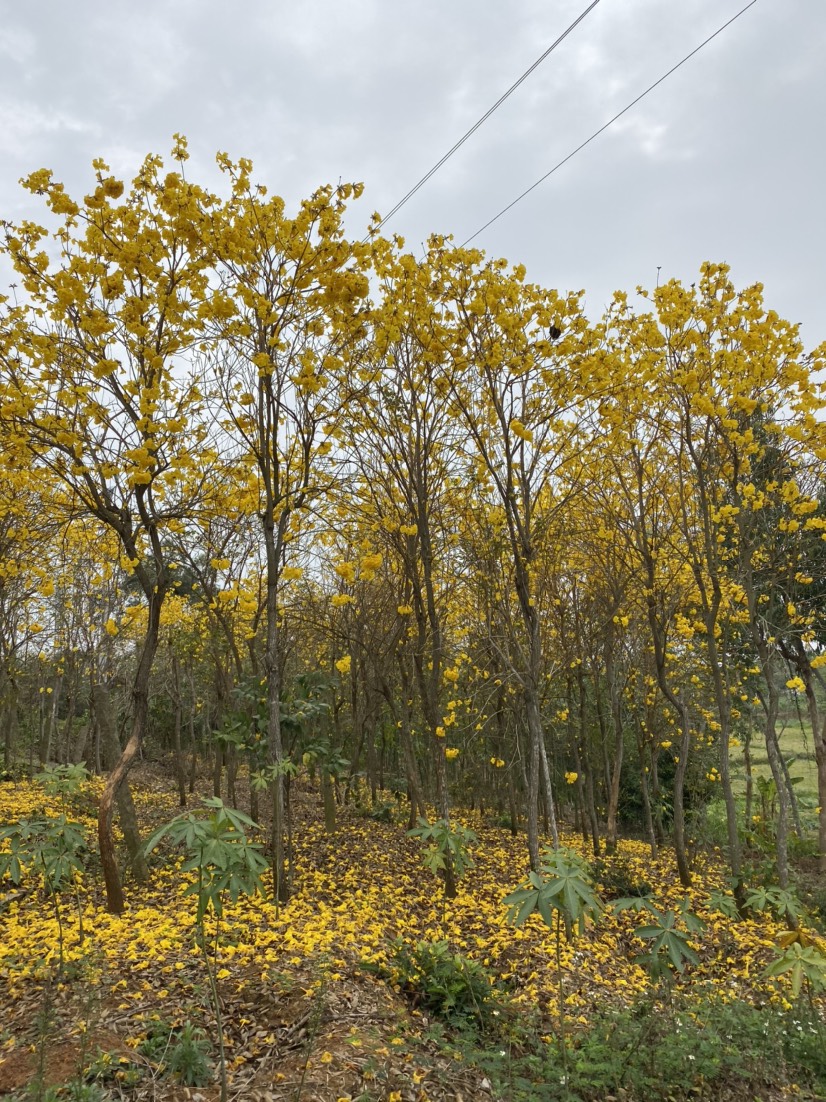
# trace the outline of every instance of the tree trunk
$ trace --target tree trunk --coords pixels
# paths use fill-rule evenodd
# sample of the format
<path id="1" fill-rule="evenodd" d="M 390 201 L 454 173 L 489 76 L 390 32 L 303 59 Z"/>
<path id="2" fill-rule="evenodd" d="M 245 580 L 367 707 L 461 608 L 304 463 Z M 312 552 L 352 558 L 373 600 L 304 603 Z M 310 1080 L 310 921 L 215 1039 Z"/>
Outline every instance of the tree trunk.
<path id="1" fill-rule="evenodd" d="M 196 701 L 194 673 L 191 661 L 188 667 L 188 676 L 190 691 L 189 727 L 190 757 L 188 788 L 189 794 L 194 794 L 197 774 L 197 742 L 195 732 L 195 711 Z"/>
<path id="2" fill-rule="evenodd" d="M 321 787 L 323 802 L 325 827 L 325 831 L 329 834 L 335 833 L 336 829 L 336 811 L 333 787 L 330 775 L 327 769 L 322 766 L 320 772 Z"/>
<path id="3" fill-rule="evenodd" d="M 538 703 L 534 692 L 528 691 L 525 695 L 525 704 L 530 743 L 529 747 L 530 753 L 528 775 L 527 839 L 531 871 L 537 872 L 540 864 L 539 831 L 538 827 L 539 815 L 539 794 L 541 763 L 541 748 L 543 735 Z"/>
<path id="4" fill-rule="evenodd" d="M 612 710 L 615 741 L 614 758 L 612 766 L 607 806 L 606 825 L 606 851 L 610 854 L 616 853 L 618 834 L 618 811 L 621 776 L 624 754 L 624 735 L 619 702 L 612 700 Z"/>
<path id="5" fill-rule="evenodd" d="M 599 824 L 596 808 L 593 774 L 588 748 L 587 735 L 587 701 L 584 671 L 580 662 L 577 667 L 577 685 L 578 695 L 577 718 L 577 734 L 572 738 L 578 781 L 582 781 L 594 856 L 599 858 L 601 851 Z M 571 693 L 569 689 L 567 697 L 569 715 L 573 714 Z"/>
<path id="6" fill-rule="evenodd" d="M 119 818 L 135 878 L 140 883 L 147 883 L 149 876 L 147 864 L 141 850 L 141 842 L 136 811 L 127 778 L 123 783 L 116 796 Z M 100 733 L 103 766 L 108 770 L 115 769 L 122 752 L 116 729 L 116 724 L 109 692 L 102 684 L 97 683 L 92 686 L 92 701 Z"/>
<path id="7" fill-rule="evenodd" d="M 741 849 L 736 804 L 732 788 L 729 757 L 730 753 L 731 699 L 725 662 L 720 657 L 714 633 L 718 623 L 718 599 L 715 594 L 712 610 L 706 618 L 706 637 L 708 653 L 720 729 L 719 736 L 719 766 L 721 785 L 726 810 L 728 855 L 738 906 L 742 906 L 743 900 L 741 865 Z"/>
<path id="8" fill-rule="evenodd" d="M 776 722 L 779 709 L 779 694 L 775 686 L 768 690 L 768 700 L 766 704 L 766 722 L 765 739 L 768 759 L 775 785 L 778 802 L 778 818 L 775 841 L 776 853 L 776 865 L 780 887 L 784 889 L 788 887 L 789 879 L 788 853 L 789 811 L 789 800 L 776 731 Z M 767 679 L 772 676 L 771 670 L 767 670 Z"/>
<path id="9" fill-rule="evenodd" d="M 179 807 L 186 807 L 187 803 L 185 765 L 181 739 L 182 725 L 182 713 L 183 709 L 179 667 L 177 657 L 173 651 L 171 657 L 171 663 L 173 683 L 173 700 L 175 712 L 174 719 L 174 749 L 175 767 L 178 789 Z"/>
<path id="10" fill-rule="evenodd" d="M 539 742 L 540 759 L 542 771 L 542 781 L 546 815 L 550 829 L 554 849 L 559 849 L 559 837 L 553 791 L 548 758 L 544 739 L 541 735 Z"/>
<path id="11" fill-rule="evenodd" d="M 514 764 L 512 761 L 507 764 L 508 780 L 508 799 L 511 836 L 516 837 L 518 830 L 518 818 L 514 777 Z"/>
<path id="12" fill-rule="evenodd" d="M 264 522 L 264 531 L 267 566 L 267 623 L 265 665 L 267 684 L 267 739 L 269 760 L 273 775 L 270 787 L 272 803 L 271 838 L 273 889 L 278 902 L 286 902 L 289 894 L 285 863 L 284 784 L 284 755 L 280 716 L 281 678 L 281 649 L 278 595 L 282 534 L 279 527 L 278 540 L 271 509 L 268 509 Z M 278 523 L 283 526 L 285 513 Z"/>
<path id="13" fill-rule="evenodd" d="M 3 679 L 3 689 L 0 695 L 0 714 L 2 718 L 3 734 L 3 755 L 4 767 L 7 771 L 11 768 L 12 758 L 16 740 L 18 727 L 18 686 L 10 673 L 6 672 Z"/>
<path id="14" fill-rule="evenodd" d="M 62 679 L 58 678 L 50 697 L 50 706 L 47 720 L 43 718 L 41 724 L 41 736 L 39 748 L 39 759 L 41 767 L 45 767 L 51 759 L 57 728 L 57 712 L 59 697 L 62 685 Z"/>
<path id="15" fill-rule="evenodd" d="M 649 768 L 646 764 L 647 750 L 642 732 L 638 728 L 637 741 L 640 769 L 639 774 L 646 832 L 651 850 L 652 859 L 656 859 L 658 852 L 658 846 L 652 813 L 650 790 L 649 786 L 650 778 Z"/>
<path id="16" fill-rule="evenodd" d="M 754 783 L 751 752 L 752 725 L 750 720 L 749 729 L 745 736 L 743 750 L 745 777 L 745 818 L 746 824 L 749 829 L 752 820 Z"/>
<path id="17" fill-rule="evenodd" d="M 673 825 L 675 854 L 681 884 L 685 887 L 691 886 L 692 880 L 685 836 L 684 790 L 691 740 L 690 724 L 687 708 L 681 705 L 678 709 L 680 717 L 682 735 L 680 746 L 680 753 L 674 780 L 673 815 Z"/>
<path id="18" fill-rule="evenodd" d="M 148 618 L 147 631 L 141 651 L 132 692 L 132 723 L 130 736 L 116 764 L 108 775 L 100 801 L 98 819 L 98 835 L 100 856 L 106 889 L 107 907 L 110 913 L 121 914 L 126 906 L 117 863 L 112 835 L 112 817 L 114 801 L 134 760 L 140 751 L 148 714 L 150 680 L 152 667 L 159 641 L 160 617 L 163 593 L 156 590 L 148 598 Z"/>
<path id="19" fill-rule="evenodd" d="M 408 721 L 403 717 L 400 738 L 407 785 L 407 792 L 409 804 L 409 830 L 414 827 L 418 816 L 426 814 L 426 808 L 418 766 L 416 760 Z"/>

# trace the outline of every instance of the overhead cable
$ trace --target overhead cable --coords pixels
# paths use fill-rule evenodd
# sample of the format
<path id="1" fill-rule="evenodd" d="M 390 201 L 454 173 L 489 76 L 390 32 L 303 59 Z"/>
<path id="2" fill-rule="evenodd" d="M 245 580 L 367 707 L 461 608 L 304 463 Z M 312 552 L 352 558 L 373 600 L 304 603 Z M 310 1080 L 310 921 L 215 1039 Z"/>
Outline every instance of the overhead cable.
<path id="1" fill-rule="evenodd" d="M 371 228 L 371 233 L 375 233 L 391 219 L 419 190 L 459 149 L 510 96 L 586 17 L 598 4 L 601 0 L 594 0 L 566 29 L 474 124 L 430 169 L 395 205 L 376 225 Z"/>
<path id="2" fill-rule="evenodd" d="M 545 181 L 605 131 L 726 29 L 758 1 L 751 1 L 652 84 L 553 167 L 466 239 L 460 247 L 467 245 Z"/>

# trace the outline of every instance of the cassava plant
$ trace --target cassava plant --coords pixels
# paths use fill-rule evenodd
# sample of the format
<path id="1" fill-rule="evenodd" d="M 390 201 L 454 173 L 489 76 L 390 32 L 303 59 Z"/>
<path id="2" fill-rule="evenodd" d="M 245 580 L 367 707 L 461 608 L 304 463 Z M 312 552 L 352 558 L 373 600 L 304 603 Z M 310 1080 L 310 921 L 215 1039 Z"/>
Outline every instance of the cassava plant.
<path id="1" fill-rule="evenodd" d="M 205 964 L 218 1036 L 222 1102 L 227 1099 L 227 1077 L 222 1015 L 216 977 L 219 952 L 219 924 L 227 897 L 234 902 L 242 895 L 253 895 L 263 891 L 262 877 L 268 866 L 260 845 L 247 839 L 247 831 L 258 827 L 249 817 L 237 810 L 227 807 L 219 797 L 204 800 L 207 815 L 191 812 L 177 817 L 154 833 L 146 843 L 147 856 L 164 837 L 174 845 L 183 846 L 187 855 L 181 870 L 196 875 L 183 894 L 195 896 L 197 901 L 196 918 L 197 941 Z M 211 913 L 215 922 L 211 942 L 207 932 L 207 916 Z"/>
<path id="2" fill-rule="evenodd" d="M 514 925 L 520 926 L 535 912 L 554 934 L 557 981 L 559 1043 L 567 1085 L 569 1072 L 565 1020 L 565 1002 L 561 954 L 562 935 L 570 942 L 577 933 L 582 934 L 589 920 L 596 920 L 604 907 L 594 888 L 587 862 L 571 849 L 561 847 L 557 849 L 543 851 L 538 871 L 530 871 L 527 884 L 505 897 L 503 903 L 510 908 L 510 919 Z"/>

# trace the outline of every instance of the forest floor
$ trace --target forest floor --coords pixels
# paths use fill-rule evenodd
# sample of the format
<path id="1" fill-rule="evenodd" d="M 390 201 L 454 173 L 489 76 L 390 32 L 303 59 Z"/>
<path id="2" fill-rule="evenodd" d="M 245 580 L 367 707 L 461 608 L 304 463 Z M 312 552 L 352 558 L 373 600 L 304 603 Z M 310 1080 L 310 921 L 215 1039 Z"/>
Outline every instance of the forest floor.
<path id="1" fill-rule="evenodd" d="M 552 1082 L 536 1046 L 555 1047 L 559 1027 L 556 944 L 552 932 L 536 917 L 515 929 L 501 900 L 528 876 L 525 840 L 475 815 L 458 816 L 479 838 L 456 900 L 443 900 L 439 883 L 422 866 L 420 845 L 405 835 L 405 822 L 379 821 L 352 807 L 340 808 L 336 833 L 325 833 L 319 795 L 306 776 L 293 783 L 293 890 L 289 903 L 279 907 L 268 896 L 243 897 L 227 905 L 220 923 L 206 918 L 223 1015 L 230 1098 L 255 1102 L 448 1102 L 581 1098 L 659 1098 L 780 1099 L 825 1097 L 770 1066 L 743 1086 L 736 1077 L 709 1084 L 702 1051 L 680 1053 L 671 1093 L 620 1084 L 615 1093 L 576 1094 L 565 1074 Z M 203 957 L 196 943 L 195 901 L 180 857 L 161 847 L 153 855 L 150 885 L 127 884 L 128 908 L 121 917 L 106 913 L 100 878 L 92 872 L 59 899 L 65 958 L 59 969 L 59 928 L 53 902 L 36 889 L 22 893 L 0 886 L 0 1093 L 23 1099 L 179 1099 L 216 1100 L 217 1037 Z M 647 945 L 633 933 L 641 915 L 608 911 L 560 951 L 565 1026 L 575 1062 L 579 1041 L 607 1011 L 627 1014 L 607 1031 L 607 1047 L 628 1044 L 629 1027 L 640 1033 L 631 1048 L 650 1043 L 659 1015 L 677 1015 L 681 1005 L 747 1007 L 793 1013 L 798 1004 L 785 982 L 762 975 L 787 927 L 766 914 L 731 919 L 713 908 L 711 893 L 724 891 L 723 865 L 714 851 L 697 856 L 692 889 L 679 886 L 668 850 L 656 857 L 639 841 L 622 841 L 617 855 L 600 865 L 602 896 L 648 893 L 662 912 L 685 905 L 706 924 L 691 940 L 699 962 L 657 985 L 637 959 Z M 445 944 L 448 987 L 463 966 L 455 954 L 477 963 L 495 984 L 482 1032 L 462 1029 L 434 1009 L 427 977 L 411 976 L 410 960 L 420 942 Z M 166 770 L 143 766 L 131 780 L 142 824 L 148 831 L 179 813 Z M 22 782 L 0 784 L 0 823 L 59 810 L 36 785 Z M 94 835 L 95 781 L 71 815 Z M 694 1009 L 684 1021 L 703 1034 L 702 1010 Z M 581 839 L 566 835 L 563 842 L 583 852 Z M 212 1069 L 204 1075 L 202 1048 Z"/>

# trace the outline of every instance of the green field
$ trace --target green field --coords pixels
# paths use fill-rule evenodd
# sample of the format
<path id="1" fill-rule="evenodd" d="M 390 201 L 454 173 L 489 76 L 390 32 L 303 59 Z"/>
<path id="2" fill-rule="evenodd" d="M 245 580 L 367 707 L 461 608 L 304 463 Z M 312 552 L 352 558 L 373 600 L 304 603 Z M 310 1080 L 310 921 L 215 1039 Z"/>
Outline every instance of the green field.
<path id="1" fill-rule="evenodd" d="M 796 793 L 802 805 L 816 805 L 818 796 L 817 781 L 817 769 L 811 727 L 806 719 L 800 720 L 795 711 L 780 718 L 778 725 L 780 746 L 784 759 L 794 758 L 789 767 L 792 778 L 801 778 L 795 786 Z M 760 776 L 771 779 L 771 771 L 766 752 L 763 732 L 755 731 L 751 744 L 752 771 L 755 779 Z M 742 745 L 733 749 L 730 756 L 732 779 L 735 794 L 741 796 L 745 794 L 746 777 Z"/>

